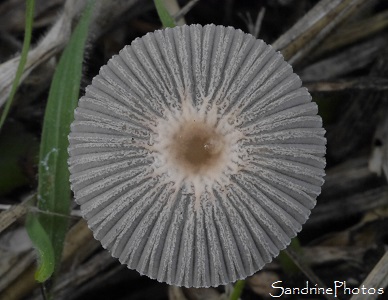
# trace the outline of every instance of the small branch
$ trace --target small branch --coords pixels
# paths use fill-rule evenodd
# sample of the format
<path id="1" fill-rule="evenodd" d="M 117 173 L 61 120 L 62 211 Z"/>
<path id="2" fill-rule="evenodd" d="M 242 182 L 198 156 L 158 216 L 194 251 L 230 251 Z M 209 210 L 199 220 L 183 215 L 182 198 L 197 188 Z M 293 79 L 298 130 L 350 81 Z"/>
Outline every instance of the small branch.
<path id="1" fill-rule="evenodd" d="M 371 288 L 375 288 L 376 291 L 380 289 L 385 289 L 388 285 L 388 250 L 380 260 L 361 285 L 360 288 L 364 287 Z M 369 294 L 359 293 L 359 294 L 352 296 L 351 300 L 373 300 L 379 297 L 378 293 Z"/>
<path id="2" fill-rule="evenodd" d="M 342 76 L 356 70 L 364 67 L 373 61 L 381 51 L 381 50 L 386 48 L 387 44 L 387 40 L 385 36 L 379 36 L 375 38 L 345 49 L 339 53 L 326 59 L 321 60 L 310 65 L 299 72 L 299 75 L 304 82 L 311 81 L 316 81 L 327 80 Z"/>
<path id="3" fill-rule="evenodd" d="M 181 19 L 196 5 L 199 0 L 191 0 L 181 9 L 176 13 L 173 17 L 177 23 Z"/>
<path id="4" fill-rule="evenodd" d="M 4 210 L 0 213 L 0 233 L 2 232 L 10 226 L 20 218 L 24 216 L 28 211 L 26 204 L 27 203 L 35 197 L 35 193 L 34 195 L 27 197 L 21 204 L 15 205 L 7 205 L 1 204 L 0 206 L 0 210 Z"/>
<path id="5" fill-rule="evenodd" d="M 177 20 L 174 16 L 180 12 L 180 7 L 177 1 L 178 0 L 162 0 L 163 3 L 170 16 L 172 16 L 173 19 L 175 19 L 175 24 L 178 25 L 183 25 L 187 23 L 183 17 L 183 16 Z"/>
<path id="6" fill-rule="evenodd" d="M 332 35 L 328 37 L 316 51 L 314 51 L 314 55 L 320 55 L 323 53 L 330 51 L 346 46 L 370 36 L 371 36 L 383 30 L 388 27 L 388 10 L 382 12 L 372 16 L 372 17 L 354 22 L 349 25 L 341 27 Z"/>
<path id="7" fill-rule="evenodd" d="M 273 43 L 273 47 L 281 51 L 287 61 L 293 64 L 300 61 L 315 47 L 340 23 L 353 14 L 361 9 L 365 1 L 363 0 L 339 0 L 335 1 L 331 0 L 321 0 L 302 18 L 290 29 Z"/>
<path id="8" fill-rule="evenodd" d="M 17 212 L 23 212 L 23 214 L 27 212 L 28 208 L 26 205 L 22 204 L 16 205 L 12 205 L 0 204 L 0 210 L 7 211 L 13 211 L 14 215 Z M 40 213 L 45 214 L 60 216 L 65 217 L 69 217 L 66 215 L 51 212 L 43 211 L 35 207 L 30 207 L 31 211 Z M 82 217 L 82 215 L 80 210 L 73 210 L 70 212 L 70 216 L 75 217 Z M 22 216 L 21 213 L 18 217 Z"/>
<path id="9" fill-rule="evenodd" d="M 382 186 L 365 191 L 353 194 L 342 198 L 338 197 L 328 202 L 320 202 L 314 210 L 314 212 L 306 224 L 306 227 L 320 227 L 333 222 L 346 219 L 379 207 L 386 205 L 388 197 L 388 186 Z"/>
<path id="10" fill-rule="evenodd" d="M 305 87 L 307 87 L 310 92 L 330 92 L 348 90 L 366 90 L 381 91 L 388 90 L 388 79 L 383 78 L 364 77 L 350 80 L 325 81 L 305 83 Z"/>
<path id="11" fill-rule="evenodd" d="M 320 279 L 313 271 L 304 261 L 303 257 L 300 257 L 296 252 L 289 248 L 286 249 L 285 252 L 290 258 L 299 268 L 305 275 L 307 278 L 315 284 L 326 289 L 326 286 L 323 281 L 320 280 Z M 323 294 L 323 297 L 327 299 L 328 300 L 335 300 L 335 299 L 332 295 L 328 294 Z"/>
<path id="12" fill-rule="evenodd" d="M 257 38 L 258 38 L 260 31 L 261 27 L 265 12 L 265 7 L 262 7 L 259 12 L 257 16 L 255 24 L 254 25 L 250 14 L 248 13 L 246 13 L 245 17 L 243 14 L 239 14 L 239 16 L 245 23 L 248 29 L 248 32 Z"/>

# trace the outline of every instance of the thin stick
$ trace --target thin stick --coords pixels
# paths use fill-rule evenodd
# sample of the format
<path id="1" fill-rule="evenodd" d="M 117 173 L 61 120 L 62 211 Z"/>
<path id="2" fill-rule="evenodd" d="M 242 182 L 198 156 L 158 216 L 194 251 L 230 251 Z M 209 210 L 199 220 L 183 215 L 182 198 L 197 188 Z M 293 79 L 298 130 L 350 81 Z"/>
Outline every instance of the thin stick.
<path id="1" fill-rule="evenodd" d="M 199 0 L 191 0 L 177 13 L 172 17 L 176 20 L 174 21 L 178 22 L 184 16 L 196 5 Z"/>
<path id="2" fill-rule="evenodd" d="M 383 256 L 364 281 L 360 286 L 360 291 L 362 287 L 367 287 L 368 289 L 373 288 L 377 291 L 382 289 L 386 289 L 388 285 L 388 252 L 387 250 Z M 352 296 L 351 300 L 373 300 L 379 298 L 379 293 L 367 294 L 359 293 L 359 294 Z"/>
<path id="3" fill-rule="evenodd" d="M 257 38 L 259 35 L 262 23 L 265 13 L 265 7 L 262 7 L 259 12 L 257 17 L 253 32 L 253 35 Z"/>
<path id="4" fill-rule="evenodd" d="M 326 288 L 326 286 L 307 264 L 302 261 L 298 254 L 291 249 L 286 249 L 285 252 L 299 268 L 305 275 L 306 277 L 314 283 L 321 287 Z M 327 294 L 322 295 L 328 300 L 334 300 L 336 299 L 332 296 L 334 295 Z"/>
<path id="5" fill-rule="evenodd" d="M 305 87 L 307 87 L 310 92 L 327 92 L 347 90 L 364 90 L 383 91 L 388 90 L 388 79 L 383 78 L 369 77 L 363 77 L 361 78 L 357 78 L 349 80 L 342 80 L 324 81 L 305 83 Z"/>

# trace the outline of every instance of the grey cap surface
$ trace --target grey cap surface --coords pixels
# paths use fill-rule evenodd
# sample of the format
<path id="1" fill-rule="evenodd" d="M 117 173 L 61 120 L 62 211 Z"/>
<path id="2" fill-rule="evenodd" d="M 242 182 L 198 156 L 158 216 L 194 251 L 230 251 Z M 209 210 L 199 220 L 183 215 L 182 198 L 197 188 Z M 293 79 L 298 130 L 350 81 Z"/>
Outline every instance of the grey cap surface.
<path id="1" fill-rule="evenodd" d="M 296 236 L 308 218 L 323 184 L 326 144 L 321 118 L 317 114 L 317 106 L 291 67 L 278 52 L 264 42 L 231 27 L 190 25 L 155 31 L 137 39 L 123 49 L 104 66 L 86 89 L 86 94 L 80 99 L 69 137 L 69 160 L 70 178 L 75 198 L 96 239 L 117 258 L 128 267 L 159 281 L 178 286 L 195 287 L 217 286 L 245 278 L 259 270 L 289 244 L 292 237 Z"/>

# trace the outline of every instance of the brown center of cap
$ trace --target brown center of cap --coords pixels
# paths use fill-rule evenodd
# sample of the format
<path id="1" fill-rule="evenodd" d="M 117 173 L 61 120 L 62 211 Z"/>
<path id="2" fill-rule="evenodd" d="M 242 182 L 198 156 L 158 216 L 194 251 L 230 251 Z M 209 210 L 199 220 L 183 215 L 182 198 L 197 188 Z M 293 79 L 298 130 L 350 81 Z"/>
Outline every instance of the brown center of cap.
<path id="1" fill-rule="evenodd" d="M 213 128 L 205 124 L 199 123 L 192 121 L 184 124 L 174 136 L 172 142 L 171 147 L 172 153 L 177 163 L 191 173 L 197 173 L 212 167 L 219 161 L 221 155 L 223 142 L 222 136 Z"/>

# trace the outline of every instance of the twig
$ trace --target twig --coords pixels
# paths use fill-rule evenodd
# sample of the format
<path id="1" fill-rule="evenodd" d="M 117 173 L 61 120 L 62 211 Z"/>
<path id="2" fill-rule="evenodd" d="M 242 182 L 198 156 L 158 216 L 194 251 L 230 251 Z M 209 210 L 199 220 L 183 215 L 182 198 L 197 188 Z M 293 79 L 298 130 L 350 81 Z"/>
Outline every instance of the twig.
<path id="1" fill-rule="evenodd" d="M 328 154 L 333 161 L 340 161 L 356 153 L 358 149 L 369 149 L 373 139 L 373 135 L 380 120 L 384 118 L 388 115 L 388 102 L 383 100 L 386 98 L 385 91 L 365 91 L 361 90 L 353 94 L 349 101 L 338 107 L 343 111 L 339 114 L 334 126 L 327 133 Z M 380 48 L 378 55 L 375 54 L 374 62 L 370 69 L 369 76 L 374 77 L 381 77 L 386 78 L 388 73 L 388 60 L 387 42 L 386 37 L 381 37 L 385 47 Z M 357 61 L 352 59 L 353 63 L 357 65 Z M 345 59 L 350 60 L 350 57 Z"/>
<path id="2" fill-rule="evenodd" d="M 287 248 L 289 249 L 284 250 L 285 252 L 299 268 L 305 275 L 305 276 L 315 284 L 316 284 L 320 287 L 326 288 L 326 285 L 321 281 L 319 277 L 317 277 L 310 267 L 306 264 L 304 263 L 303 258 L 299 257 L 299 255 L 291 249 Z M 324 297 L 328 300 L 335 300 L 335 299 L 332 295 L 328 294 L 323 294 Z"/>
<path id="3" fill-rule="evenodd" d="M 28 205 L 28 202 L 32 200 L 36 196 L 34 195 L 30 196 L 20 204 L 14 205 L 10 205 L 0 204 L 0 211 L 2 211 L 0 214 L 0 233 L 6 229 L 19 219 L 25 216 L 28 211 L 32 211 L 45 214 L 57 215 L 63 217 L 69 218 L 69 216 L 58 214 L 53 213 L 40 210 L 36 207 Z M 78 219 L 82 216 L 80 210 L 72 210 L 70 214 L 70 218 Z"/>
<path id="4" fill-rule="evenodd" d="M 322 0 L 317 4 L 301 19 L 290 29 L 287 32 L 277 39 L 273 45 L 274 48 L 280 50 L 284 56 L 290 63 L 294 64 L 300 61 L 340 23 L 360 9 L 365 2 L 364 0 Z"/>
<path id="5" fill-rule="evenodd" d="M 168 12 L 170 16 L 174 16 L 180 12 L 180 7 L 177 1 L 178 0 L 162 0 L 164 4 L 166 9 Z M 186 24 L 186 22 L 182 14 L 182 17 L 178 19 L 174 17 L 176 25 L 182 25 Z"/>
<path id="6" fill-rule="evenodd" d="M 361 285 L 360 290 L 365 286 L 368 290 L 373 288 L 377 291 L 380 289 L 385 289 L 388 285 L 388 250 L 380 260 Z M 352 296 L 351 300 L 372 300 L 376 299 L 380 296 L 377 292 L 375 293 L 360 293 Z"/>
<path id="7" fill-rule="evenodd" d="M 325 184 L 321 194 L 317 205 L 314 209 L 310 218 L 305 225 L 305 229 L 321 228 L 327 224 L 338 221 L 347 219 L 376 208 L 382 206 L 386 205 L 388 196 L 388 186 L 384 184 L 383 180 L 379 180 L 368 168 L 368 156 L 362 156 L 364 157 L 351 159 L 328 170 L 325 180 Z"/>
<path id="8" fill-rule="evenodd" d="M 353 194 L 346 197 L 341 197 L 333 198 L 333 201 L 324 203 L 321 201 L 314 210 L 314 212 L 306 225 L 306 228 L 312 226 L 317 227 L 332 222 L 346 219 L 367 211 L 387 204 L 388 194 L 388 186 L 382 186 L 365 191 Z"/>
<path id="9" fill-rule="evenodd" d="M 34 195 L 27 197 L 21 204 L 15 205 L 5 205 L 1 204 L 0 206 L 0 210 L 4 210 L 4 211 L 0 213 L 0 233 L 2 232 L 10 226 L 20 218 L 24 216 L 28 211 L 28 207 L 26 205 L 28 202 L 32 200 L 35 196 L 36 195 Z"/>
<path id="10" fill-rule="evenodd" d="M 386 48 L 387 44 L 387 40 L 385 36 L 380 36 L 344 50 L 338 54 L 329 58 L 317 62 L 305 68 L 299 72 L 299 75 L 304 82 L 309 81 L 313 81 L 326 80 L 342 76 L 356 70 L 364 67 L 374 60 L 382 49 Z"/>
<path id="11" fill-rule="evenodd" d="M 367 77 L 358 78 L 349 80 L 325 81 L 306 83 L 303 86 L 307 87 L 310 92 L 329 92 L 347 90 L 368 90 L 381 91 L 388 90 L 388 79 L 383 78 Z"/>
<path id="12" fill-rule="evenodd" d="M 191 0 L 173 16 L 176 22 L 177 22 L 181 19 L 196 5 L 199 0 Z"/>
<path id="13" fill-rule="evenodd" d="M 260 31 L 261 27 L 265 12 L 265 7 L 262 7 L 259 12 L 257 16 L 255 24 L 254 25 L 250 14 L 246 12 L 246 16 L 239 14 L 239 17 L 245 22 L 248 29 L 248 32 L 257 38 L 258 38 Z"/>
<path id="14" fill-rule="evenodd" d="M 355 22 L 354 22 L 347 26 L 340 27 L 338 31 L 332 35 L 327 38 L 318 49 L 314 53 L 314 55 L 320 55 L 323 53 L 337 49 L 344 46 L 349 45 L 355 42 L 372 35 L 388 27 L 388 11 L 383 11 L 383 12 L 376 14 L 369 18 Z"/>
<path id="15" fill-rule="evenodd" d="M 12 211 L 14 215 L 17 212 L 24 213 L 29 209 L 34 212 L 36 212 L 44 214 L 54 215 L 63 217 L 67 217 L 69 216 L 57 213 L 49 212 L 41 210 L 36 207 L 29 207 L 25 204 L 13 205 L 0 204 L 0 210 L 7 211 Z M 70 213 L 71 216 L 76 217 L 82 217 L 81 211 L 79 210 L 72 210 Z M 23 216 L 22 215 L 21 213 L 18 217 L 19 217 Z M 0 233 L 1 231 L 1 226 L 0 228 Z M 0 219 L 5 220 L 1 218 L 0 218 Z"/>
<path id="16" fill-rule="evenodd" d="M 50 58 L 62 51 L 70 38 L 72 26 L 77 22 L 80 15 L 79 13 L 85 6 L 88 0 L 67 0 L 65 4 L 63 13 L 58 17 L 56 22 L 53 26 L 35 48 L 29 51 L 27 61 L 20 83 L 28 76 L 31 71 Z M 130 0 L 126 1 L 116 0 L 101 0 L 97 2 L 95 13 L 90 28 L 90 37 L 96 39 L 119 17 L 130 8 L 134 7 L 141 0 Z M 12 59 L 0 64 L 0 107 L 4 104 L 10 92 L 13 79 L 15 76 L 16 70 L 21 56 L 17 56 Z"/>

